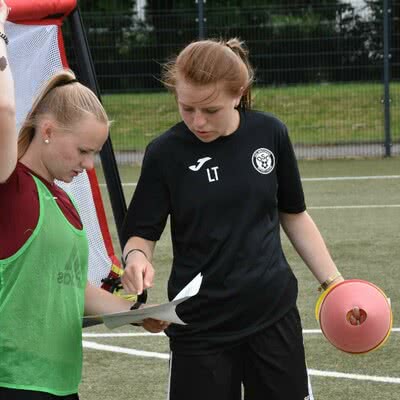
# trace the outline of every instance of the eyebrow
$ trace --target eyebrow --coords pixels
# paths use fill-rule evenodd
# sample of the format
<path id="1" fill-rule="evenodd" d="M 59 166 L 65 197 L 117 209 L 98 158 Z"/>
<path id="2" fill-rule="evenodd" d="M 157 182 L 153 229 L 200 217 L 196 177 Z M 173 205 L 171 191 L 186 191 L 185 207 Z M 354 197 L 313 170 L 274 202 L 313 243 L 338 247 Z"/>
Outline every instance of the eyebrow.
<path id="1" fill-rule="evenodd" d="M 221 108 L 224 106 L 222 105 L 213 105 L 211 106 L 205 107 L 201 107 L 199 108 L 203 110 L 210 109 L 216 109 Z M 191 108 L 195 108 L 195 106 L 191 106 L 183 103 L 179 101 L 178 103 L 182 106 L 184 107 Z"/>
<path id="2" fill-rule="evenodd" d="M 94 149 L 89 147 L 83 146 L 81 148 L 86 151 L 90 152 L 99 153 L 102 149 L 102 147 L 98 149 Z"/>

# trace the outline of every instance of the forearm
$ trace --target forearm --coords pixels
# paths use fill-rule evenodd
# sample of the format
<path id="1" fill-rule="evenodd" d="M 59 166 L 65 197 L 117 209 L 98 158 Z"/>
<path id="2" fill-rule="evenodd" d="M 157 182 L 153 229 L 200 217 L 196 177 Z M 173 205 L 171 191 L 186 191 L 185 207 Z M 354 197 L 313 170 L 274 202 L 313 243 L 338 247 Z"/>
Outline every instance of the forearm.
<path id="1" fill-rule="evenodd" d="M 14 85 L 8 59 L 6 44 L 4 39 L 0 38 L 0 182 L 6 181 L 14 169 L 17 161 L 17 139 L 15 113 L 15 104 Z M 5 23 L 0 21 L 0 32 L 5 33 Z"/>
<path id="2" fill-rule="evenodd" d="M 6 41 L 2 38 L 0 38 L 0 60 L 1 58 L 0 67 L 0 84 L 2 89 L 0 92 L 0 100 L 3 107 L 7 106 L 7 109 L 15 111 L 15 105 L 14 84 L 12 76 L 8 58 Z M 6 35 L 5 28 L 5 23 L 0 21 L 0 32 Z"/>
<path id="3" fill-rule="evenodd" d="M 130 238 L 126 244 L 123 252 L 124 272 L 121 278 L 121 282 L 124 288 L 127 293 L 135 293 L 139 295 L 143 293 L 143 290 L 153 286 L 154 270 L 152 263 L 153 254 L 156 243 L 136 236 Z"/>
<path id="4" fill-rule="evenodd" d="M 88 283 L 85 290 L 85 302 L 84 315 L 99 315 L 119 312 L 128 311 L 132 308 L 133 303 L 120 297 L 112 295 L 111 293 L 99 288 L 95 287 L 89 283 Z M 168 327 L 169 323 L 163 321 L 150 318 L 146 318 L 140 325 L 146 330 L 152 333 L 160 333 Z"/>
<path id="5" fill-rule="evenodd" d="M 88 283 L 85 290 L 85 304 L 84 311 L 85 315 L 92 315 L 105 314 L 119 312 L 124 311 L 128 311 L 133 303 L 120 297 L 116 296 L 105 290 L 96 287 Z"/>
<path id="6" fill-rule="evenodd" d="M 333 277 L 337 276 L 338 272 L 337 268 L 316 225 L 307 212 L 295 214 L 280 213 L 281 224 L 286 234 L 297 252 L 319 282 L 322 283 Z"/>

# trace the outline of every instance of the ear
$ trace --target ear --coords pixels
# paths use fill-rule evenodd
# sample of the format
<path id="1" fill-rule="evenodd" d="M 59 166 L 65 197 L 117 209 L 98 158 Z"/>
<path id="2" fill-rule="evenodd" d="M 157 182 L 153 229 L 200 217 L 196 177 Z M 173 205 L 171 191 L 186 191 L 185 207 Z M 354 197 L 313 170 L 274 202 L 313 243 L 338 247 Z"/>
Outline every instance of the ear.
<path id="1" fill-rule="evenodd" d="M 45 120 L 42 120 L 39 126 L 39 129 L 40 135 L 43 141 L 51 139 L 54 133 L 54 125 L 51 120 L 47 119 L 43 119 Z"/>
<path id="2" fill-rule="evenodd" d="M 239 94 L 235 101 L 235 107 L 236 109 L 239 105 L 244 92 L 244 87 L 241 87 L 239 91 Z"/>

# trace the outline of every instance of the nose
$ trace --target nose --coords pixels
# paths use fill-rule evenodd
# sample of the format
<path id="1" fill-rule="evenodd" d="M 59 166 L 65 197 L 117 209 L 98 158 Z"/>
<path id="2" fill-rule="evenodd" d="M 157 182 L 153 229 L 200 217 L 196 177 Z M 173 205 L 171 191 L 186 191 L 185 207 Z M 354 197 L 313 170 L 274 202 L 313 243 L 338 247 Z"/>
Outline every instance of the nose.
<path id="1" fill-rule="evenodd" d="M 82 168 L 86 170 L 90 170 L 94 168 L 94 155 L 89 154 L 85 156 L 81 164 Z"/>
<path id="2" fill-rule="evenodd" d="M 196 111 L 194 115 L 193 122 L 193 124 L 195 128 L 200 130 L 201 128 L 205 126 L 206 122 L 206 118 L 204 116 L 201 111 Z"/>

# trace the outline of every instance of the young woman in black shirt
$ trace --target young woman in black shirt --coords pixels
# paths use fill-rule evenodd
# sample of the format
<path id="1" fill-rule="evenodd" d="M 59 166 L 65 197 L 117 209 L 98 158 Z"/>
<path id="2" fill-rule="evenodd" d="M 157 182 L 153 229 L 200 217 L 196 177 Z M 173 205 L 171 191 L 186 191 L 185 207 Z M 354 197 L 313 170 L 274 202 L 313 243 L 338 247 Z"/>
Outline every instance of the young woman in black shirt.
<path id="1" fill-rule="evenodd" d="M 303 400 L 313 398 L 309 391 L 300 318 L 296 307 L 297 281 L 282 251 L 280 226 L 317 280 L 327 286 L 343 280 L 335 265 L 315 224 L 307 212 L 298 167 L 286 126 L 279 119 L 267 113 L 250 110 L 250 90 L 253 80 L 253 71 L 248 61 L 247 52 L 240 40 L 232 39 L 228 41 L 206 40 L 192 43 L 182 50 L 175 60 L 165 65 L 163 81 L 176 98 L 182 121 L 151 142 L 146 150 L 141 173 L 124 225 L 126 267 L 122 282 L 127 291 L 139 293 L 152 285 L 154 274 L 152 259 L 155 243 L 159 240 L 169 215 L 173 250 L 173 261 L 168 286 L 170 300 L 200 272 L 204 275 L 202 285 L 197 295 L 178 306 L 178 314 L 188 325 L 171 325 L 166 331 L 170 339 L 171 357 L 168 395 L 170 400 L 240 400 L 243 385 L 246 400 Z"/>

